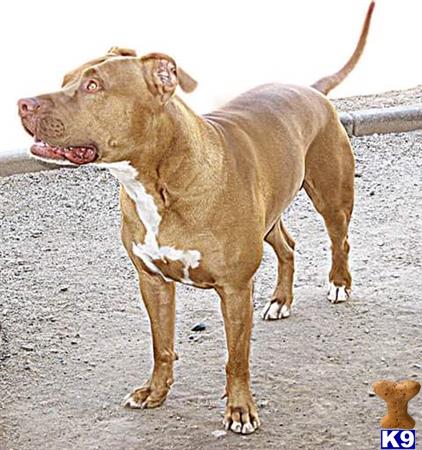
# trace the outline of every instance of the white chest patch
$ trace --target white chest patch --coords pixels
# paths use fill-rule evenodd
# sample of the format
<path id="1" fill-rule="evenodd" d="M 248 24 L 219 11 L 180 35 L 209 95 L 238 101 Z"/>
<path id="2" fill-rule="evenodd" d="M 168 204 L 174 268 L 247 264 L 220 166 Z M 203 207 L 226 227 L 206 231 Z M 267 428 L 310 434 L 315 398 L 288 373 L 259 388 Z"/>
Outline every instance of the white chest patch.
<path id="1" fill-rule="evenodd" d="M 159 246 L 157 239 L 161 220 L 157 207 L 152 196 L 146 192 L 145 188 L 137 179 L 138 171 L 127 161 L 115 163 L 101 163 L 96 165 L 100 167 L 108 168 L 111 174 L 117 178 L 123 186 L 129 196 L 135 203 L 138 216 L 144 226 L 146 231 L 144 243 L 133 243 L 133 251 L 135 255 L 139 257 L 150 270 L 161 275 L 167 281 L 173 281 L 165 276 L 159 268 L 154 264 L 154 260 L 169 260 L 182 262 L 183 268 L 183 277 L 180 281 L 189 284 L 193 284 L 189 276 L 189 269 L 198 267 L 201 255 L 199 251 L 195 250 L 180 250 L 170 246 Z"/>

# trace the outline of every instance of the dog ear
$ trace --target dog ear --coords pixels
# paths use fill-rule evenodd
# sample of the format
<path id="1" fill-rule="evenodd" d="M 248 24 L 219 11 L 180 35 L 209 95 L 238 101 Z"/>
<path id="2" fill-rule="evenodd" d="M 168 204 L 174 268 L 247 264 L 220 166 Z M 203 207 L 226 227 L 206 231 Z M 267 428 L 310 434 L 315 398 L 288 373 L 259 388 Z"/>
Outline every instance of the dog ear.
<path id="1" fill-rule="evenodd" d="M 107 56 L 119 56 L 136 57 L 137 55 L 135 50 L 126 48 L 121 48 L 116 46 L 110 48 L 107 53 Z"/>
<path id="2" fill-rule="evenodd" d="M 177 70 L 178 79 L 179 83 L 180 86 L 183 91 L 189 93 L 193 92 L 196 88 L 198 84 L 196 80 L 195 80 L 182 69 L 182 68 L 178 67 Z"/>
<path id="3" fill-rule="evenodd" d="M 169 100 L 174 93 L 178 84 L 186 92 L 191 92 L 196 88 L 197 84 L 186 72 L 179 68 L 177 66 L 173 58 L 161 53 L 151 53 L 141 57 L 142 68 L 145 80 L 150 91 L 154 95 L 159 96 L 161 103 L 164 104 Z"/>

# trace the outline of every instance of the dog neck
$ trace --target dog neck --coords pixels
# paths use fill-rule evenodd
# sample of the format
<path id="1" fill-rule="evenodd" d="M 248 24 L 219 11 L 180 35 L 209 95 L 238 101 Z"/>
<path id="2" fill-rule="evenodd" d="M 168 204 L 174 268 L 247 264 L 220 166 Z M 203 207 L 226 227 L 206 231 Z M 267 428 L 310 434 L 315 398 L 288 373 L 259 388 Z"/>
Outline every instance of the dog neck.
<path id="1" fill-rule="evenodd" d="M 111 172 L 124 186 L 127 177 L 136 179 L 153 198 L 160 212 L 169 207 L 182 197 L 185 209 L 191 197 L 194 204 L 196 197 L 206 194 L 211 199 L 215 194 L 216 187 L 223 175 L 223 161 L 224 157 L 217 133 L 213 126 L 204 119 L 196 114 L 179 98 L 175 97 L 167 104 L 154 129 L 154 137 L 146 144 L 141 142 L 136 146 L 137 150 L 130 153 L 130 157 L 121 163 L 102 164 L 102 166 L 109 168 Z"/>

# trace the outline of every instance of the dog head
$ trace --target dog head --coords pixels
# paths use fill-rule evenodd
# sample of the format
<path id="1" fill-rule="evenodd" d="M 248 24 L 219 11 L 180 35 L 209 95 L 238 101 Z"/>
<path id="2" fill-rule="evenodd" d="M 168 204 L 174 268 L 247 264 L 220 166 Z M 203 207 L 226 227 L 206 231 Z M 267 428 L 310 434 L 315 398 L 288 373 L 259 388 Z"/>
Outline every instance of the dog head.
<path id="1" fill-rule="evenodd" d="M 195 90 L 196 82 L 179 67 L 171 57 L 160 53 L 152 53 L 139 58 L 133 50 L 113 47 L 106 55 L 84 64 L 65 75 L 61 90 L 53 93 L 18 100 L 19 113 L 23 126 L 30 135 L 34 137 L 35 143 L 29 148 L 32 155 L 47 161 L 62 164 L 81 165 L 91 163 L 105 163 L 129 160 L 129 153 L 150 146 L 156 142 L 158 130 L 157 125 L 178 85 L 186 92 Z"/>

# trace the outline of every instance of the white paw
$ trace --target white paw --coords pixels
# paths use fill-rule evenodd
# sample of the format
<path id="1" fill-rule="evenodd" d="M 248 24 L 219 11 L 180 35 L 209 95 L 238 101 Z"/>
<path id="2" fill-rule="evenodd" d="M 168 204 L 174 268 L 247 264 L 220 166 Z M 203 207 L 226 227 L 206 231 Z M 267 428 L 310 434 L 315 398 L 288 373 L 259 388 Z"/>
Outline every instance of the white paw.
<path id="1" fill-rule="evenodd" d="M 238 421 L 233 421 L 230 419 L 222 421 L 225 429 L 226 430 L 230 430 L 234 432 L 234 433 L 247 435 L 252 433 L 256 431 L 260 426 L 260 422 L 257 416 L 252 422 L 248 422 L 242 423 Z"/>
<path id="2" fill-rule="evenodd" d="M 279 304 L 276 300 L 272 300 L 267 303 L 261 312 L 261 316 L 263 320 L 275 320 L 289 317 L 291 310 L 289 305 L 283 305 Z"/>
<path id="3" fill-rule="evenodd" d="M 254 432 L 255 430 L 254 426 L 249 422 L 248 422 L 244 424 L 241 431 L 242 434 L 250 434 Z"/>
<path id="4" fill-rule="evenodd" d="M 344 286 L 336 286 L 332 283 L 330 283 L 329 291 L 327 296 L 329 301 L 333 303 L 338 303 L 343 302 L 349 299 L 350 297 L 350 289 L 349 289 Z"/>
<path id="5" fill-rule="evenodd" d="M 231 431 L 235 432 L 236 433 L 241 433 L 242 429 L 242 424 L 240 422 L 234 421 L 233 421 L 230 427 Z"/>
<path id="6" fill-rule="evenodd" d="M 133 393 L 130 393 L 124 397 L 123 406 L 126 407 L 136 409 L 141 409 L 144 407 L 142 403 L 136 401 L 133 397 Z"/>

